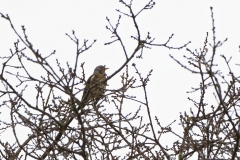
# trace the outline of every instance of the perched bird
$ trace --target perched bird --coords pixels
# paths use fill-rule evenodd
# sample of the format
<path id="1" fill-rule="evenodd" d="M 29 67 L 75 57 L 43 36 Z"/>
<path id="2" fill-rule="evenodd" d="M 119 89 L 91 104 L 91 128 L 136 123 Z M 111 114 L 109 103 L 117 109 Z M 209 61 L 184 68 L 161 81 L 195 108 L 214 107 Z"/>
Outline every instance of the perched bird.
<path id="1" fill-rule="evenodd" d="M 107 84 L 107 82 L 105 81 L 107 76 L 105 72 L 108 68 L 102 65 L 100 65 L 95 68 L 93 73 L 88 79 L 85 85 L 87 86 L 84 88 L 84 92 L 81 101 L 85 103 L 86 104 L 91 101 L 88 100 L 94 101 L 93 102 L 96 104 L 100 99 L 103 95 L 105 91 Z M 104 80 L 105 82 L 103 82 Z"/>

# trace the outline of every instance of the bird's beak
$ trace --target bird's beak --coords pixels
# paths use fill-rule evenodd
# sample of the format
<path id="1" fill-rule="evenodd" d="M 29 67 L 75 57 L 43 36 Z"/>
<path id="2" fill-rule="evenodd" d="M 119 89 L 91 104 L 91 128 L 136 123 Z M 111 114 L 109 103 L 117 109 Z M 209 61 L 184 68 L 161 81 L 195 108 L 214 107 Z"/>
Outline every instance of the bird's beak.
<path id="1" fill-rule="evenodd" d="M 106 70 L 110 68 L 105 68 L 105 70 Z"/>

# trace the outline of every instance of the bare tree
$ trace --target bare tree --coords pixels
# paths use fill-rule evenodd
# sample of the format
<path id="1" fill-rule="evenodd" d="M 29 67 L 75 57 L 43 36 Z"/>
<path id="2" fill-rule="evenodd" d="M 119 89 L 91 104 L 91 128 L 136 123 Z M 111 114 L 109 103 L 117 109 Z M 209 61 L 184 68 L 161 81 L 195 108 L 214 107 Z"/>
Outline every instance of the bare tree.
<path id="1" fill-rule="evenodd" d="M 193 50 L 187 48 L 188 56 L 183 56 L 188 60 L 188 65 L 185 65 L 171 56 L 177 63 L 192 73 L 199 75 L 200 82 L 198 87 L 194 87 L 188 93 L 198 92 L 200 96 L 197 100 L 187 97 L 193 103 L 195 108 L 190 110 L 190 113 L 185 113 L 180 116 L 181 123 L 184 130 L 184 134 L 180 137 L 183 139 L 179 142 L 175 142 L 179 155 L 179 159 L 185 159 L 191 156 L 192 154 L 197 153 L 199 159 L 233 159 L 240 159 L 236 156 L 239 151 L 239 140 L 240 136 L 239 123 L 239 97 L 240 93 L 239 86 L 239 76 L 235 75 L 230 63 L 232 57 L 227 58 L 225 55 L 220 55 L 224 60 L 229 72 L 226 74 L 220 70 L 224 67 L 216 62 L 217 50 L 227 41 L 227 37 L 224 41 L 217 40 L 216 35 L 216 28 L 214 24 L 213 8 L 211 6 L 212 30 L 212 40 L 210 43 L 208 32 L 203 45 L 199 50 Z M 210 96 L 217 101 L 214 105 L 210 105 L 205 99 Z M 212 92 L 212 96 L 208 94 Z"/>
<path id="2" fill-rule="evenodd" d="M 153 119 L 148 102 L 148 95 L 146 89 L 152 70 L 143 78 L 135 63 L 131 65 L 136 71 L 136 75 L 131 75 L 128 71 L 129 64 L 133 58 L 143 58 L 144 50 L 156 46 L 171 49 L 181 49 L 186 47 L 190 42 L 178 47 L 168 46 L 173 34 L 162 44 L 156 44 L 148 32 L 146 38 L 142 36 L 138 24 L 137 19 L 141 13 L 154 7 L 155 2 L 151 0 L 141 9 L 137 12 L 133 12 L 132 0 L 128 3 L 120 0 L 121 4 L 127 7 L 127 11 L 116 10 L 120 15 L 115 25 L 107 18 L 107 29 L 112 36 L 112 40 L 104 44 L 109 45 L 118 42 L 126 59 L 119 68 L 104 80 L 89 87 L 94 90 L 100 83 L 107 83 L 119 72 L 125 70 L 121 77 L 121 86 L 116 89 L 106 89 L 105 93 L 97 103 L 93 100 L 85 101 L 78 98 L 83 91 L 86 82 L 84 68 L 84 63 L 78 64 L 79 56 L 93 46 L 96 40 L 90 43 L 86 39 L 81 45 L 73 30 L 72 35 L 66 34 L 77 47 L 75 64 L 67 64 L 67 68 L 63 67 L 57 58 L 55 65 L 49 59 L 57 53 L 53 51 L 50 55 L 45 56 L 41 55 L 39 50 L 34 47 L 27 35 L 26 28 L 22 26 L 23 37 L 14 26 L 9 16 L 1 13 L 2 18 L 8 21 L 12 29 L 19 38 L 14 44 L 14 49 L 10 49 L 10 55 L 0 57 L 3 62 L 0 77 L 2 83 L 0 91 L 2 101 L 0 110 L 8 111 L 10 118 L 1 122 L 1 134 L 11 130 L 16 142 L 0 139 L 0 159 L 7 159 L 122 159 L 169 159 L 188 159 L 196 153 L 199 159 L 236 158 L 239 144 L 238 114 L 237 112 L 239 92 L 237 85 L 240 77 L 235 76 L 230 67 L 230 60 L 222 55 L 229 69 L 228 79 L 224 77 L 213 61 L 217 50 L 225 41 L 216 42 L 214 21 L 212 12 L 213 30 L 213 42 L 208 44 L 208 34 L 201 51 L 186 49 L 190 55 L 185 57 L 190 64 L 185 65 L 171 56 L 174 60 L 190 72 L 200 75 L 200 86 L 192 91 L 201 93 L 199 100 L 190 99 L 196 108 L 180 116 L 183 133 L 175 131 L 170 126 L 162 127 L 157 117 Z M 130 37 L 137 41 L 133 53 L 127 50 L 118 29 L 121 21 L 121 16 L 131 19 L 137 34 Z M 161 136 L 166 133 L 175 135 L 177 139 L 169 149 L 161 144 Z M 122 108 L 126 99 L 141 105 L 135 112 L 123 113 Z M 208 90 L 212 91 L 217 101 L 216 106 L 208 106 L 204 99 Z M 145 98 L 137 99 L 127 94 L 129 89 L 138 89 L 142 88 Z M 29 70 L 29 65 L 41 68 L 42 76 L 33 75 Z M 25 135 L 26 139 L 20 139 L 19 134 L 24 128 L 29 134 Z M 36 96 L 35 100 L 29 99 L 29 95 L 25 94 L 30 89 Z M 106 104 L 116 108 L 114 112 L 109 113 L 105 108 Z M 139 114 L 142 107 L 148 111 L 146 115 Z M 143 118 L 148 118 L 148 123 L 143 123 Z M 212 54 L 210 51 L 209 47 L 212 47 Z M 234 111 L 235 115 L 230 115 Z"/>

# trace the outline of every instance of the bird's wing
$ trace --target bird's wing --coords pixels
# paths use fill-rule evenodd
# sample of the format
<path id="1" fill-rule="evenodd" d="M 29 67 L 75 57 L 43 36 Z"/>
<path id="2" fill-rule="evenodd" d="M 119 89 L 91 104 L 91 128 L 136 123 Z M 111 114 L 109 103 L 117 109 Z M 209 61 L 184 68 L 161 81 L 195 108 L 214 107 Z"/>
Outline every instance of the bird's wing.
<path id="1" fill-rule="evenodd" d="M 89 90 L 88 89 L 91 84 L 91 83 L 93 80 L 94 75 L 91 75 L 88 79 L 86 83 L 85 84 L 84 92 L 83 93 L 82 97 L 82 101 L 85 99 L 86 100 L 88 96 L 89 92 Z"/>

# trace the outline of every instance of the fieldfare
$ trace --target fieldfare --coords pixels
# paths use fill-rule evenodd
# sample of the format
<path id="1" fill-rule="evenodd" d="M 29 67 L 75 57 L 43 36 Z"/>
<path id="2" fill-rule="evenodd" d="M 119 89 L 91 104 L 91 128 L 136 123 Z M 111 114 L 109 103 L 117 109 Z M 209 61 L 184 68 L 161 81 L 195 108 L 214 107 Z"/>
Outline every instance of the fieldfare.
<path id="1" fill-rule="evenodd" d="M 86 85 L 84 89 L 83 95 L 82 98 L 82 102 L 84 102 L 86 104 L 91 101 L 88 100 L 90 100 L 96 104 L 102 97 L 105 91 L 107 84 L 106 80 L 105 82 L 107 76 L 105 72 L 108 68 L 104 68 L 106 67 L 102 65 L 100 65 L 95 68 L 93 73 L 88 79 L 85 85 Z"/>

